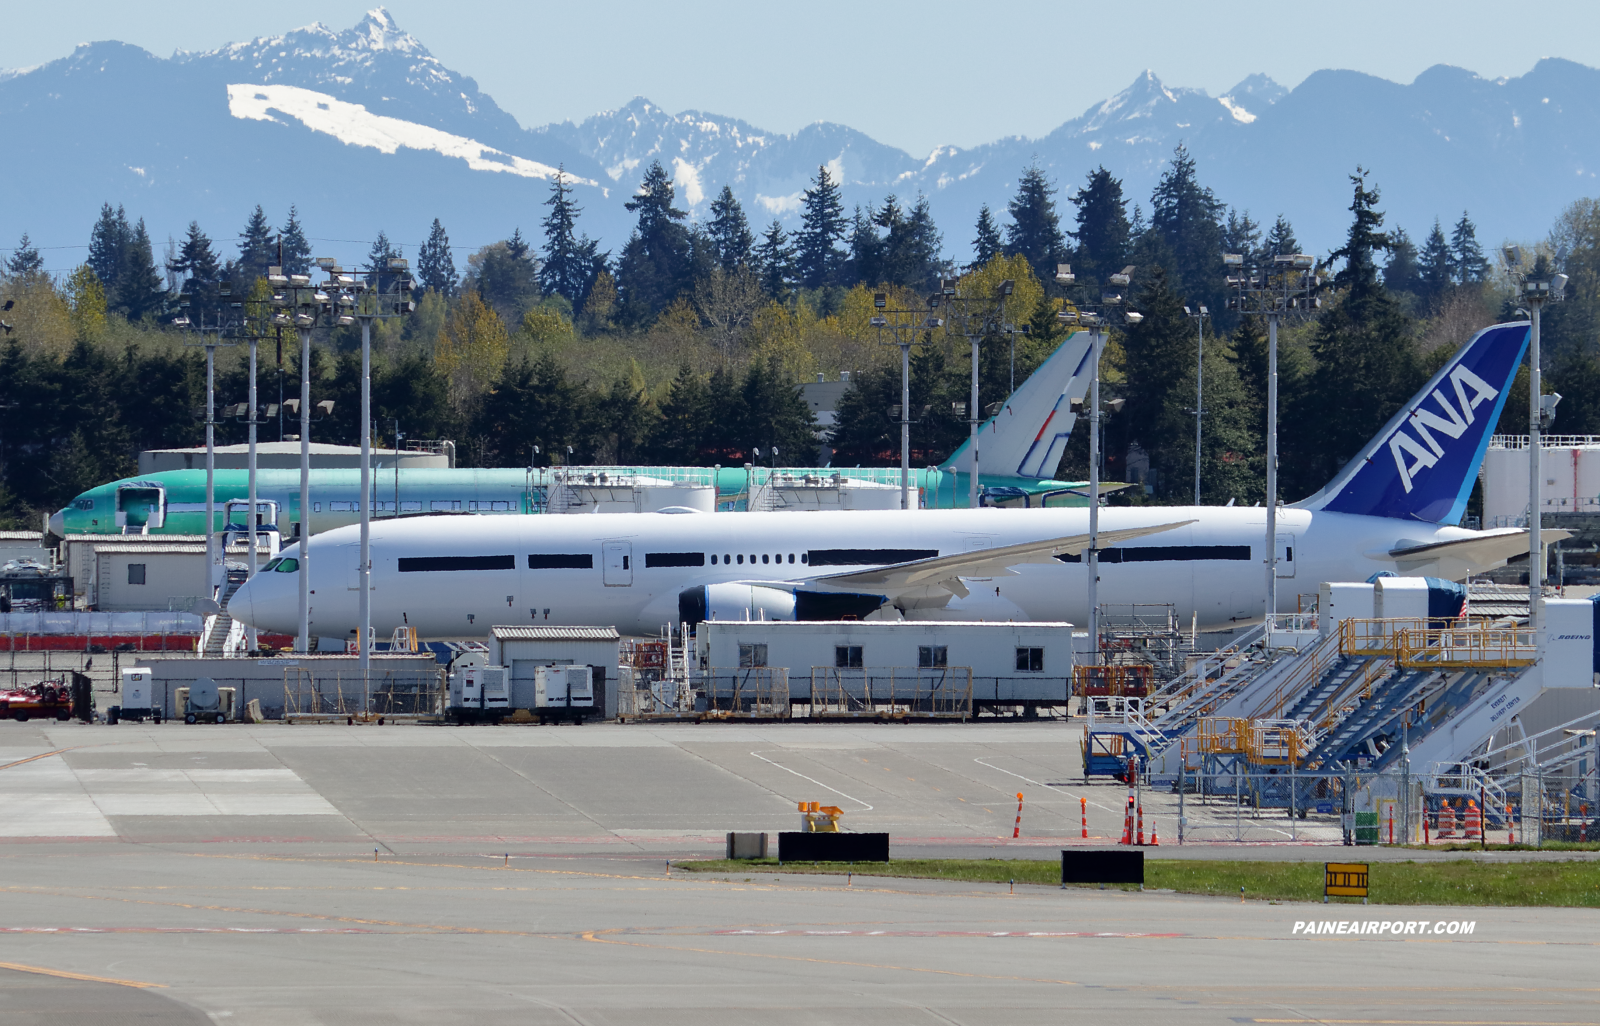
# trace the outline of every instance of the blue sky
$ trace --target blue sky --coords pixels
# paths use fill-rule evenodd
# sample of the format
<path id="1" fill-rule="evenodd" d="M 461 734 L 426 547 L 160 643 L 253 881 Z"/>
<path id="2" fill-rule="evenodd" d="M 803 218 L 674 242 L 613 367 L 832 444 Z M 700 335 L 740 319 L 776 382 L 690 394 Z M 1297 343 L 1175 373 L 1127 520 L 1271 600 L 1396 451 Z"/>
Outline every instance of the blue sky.
<path id="1" fill-rule="evenodd" d="M 1263 72 L 1291 88 L 1316 69 L 1351 68 L 1405 83 L 1438 62 L 1457 65 L 1491 78 L 1524 74 L 1543 55 L 1600 65 L 1600 4 L 1536 9 L 1479 0 L 1438 3 L 1343 1 L 1337 4 L 1205 4 L 1150 0 L 1124 4 L 993 0 L 985 4 L 899 0 L 738 3 L 708 0 L 671 5 L 628 0 L 581 3 L 394 0 L 387 5 L 394 19 L 453 69 L 469 75 L 525 126 L 586 116 L 644 95 L 668 110 L 698 109 L 739 117 L 769 131 L 790 132 L 816 120 L 841 122 L 920 156 L 939 144 L 972 145 L 1006 135 L 1038 136 L 1125 86 L 1148 67 L 1170 86 L 1200 87 L 1217 96 L 1251 73 Z M 318 21 L 339 29 L 354 24 L 373 3 L 332 0 L 247 5 L 185 0 L 56 0 L 10 8 L 0 40 L 0 68 L 26 67 L 64 56 L 79 42 L 115 38 L 167 56 L 176 48 L 201 50 Z"/>

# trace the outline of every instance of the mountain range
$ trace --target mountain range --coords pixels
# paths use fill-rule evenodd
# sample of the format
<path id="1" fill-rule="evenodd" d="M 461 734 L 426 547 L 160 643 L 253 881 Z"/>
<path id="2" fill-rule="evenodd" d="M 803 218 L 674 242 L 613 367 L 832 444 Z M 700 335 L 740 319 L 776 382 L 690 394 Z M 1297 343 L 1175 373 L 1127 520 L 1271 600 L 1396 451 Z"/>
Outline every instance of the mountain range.
<path id="1" fill-rule="evenodd" d="M 1441 64 L 1403 85 L 1353 71 L 1319 70 L 1291 90 L 1256 74 L 1221 96 L 1164 85 L 1153 72 L 1044 136 L 1003 138 L 974 148 L 941 147 L 919 158 L 839 124 L 818 122 L 791 134 L 770 132 L 735 118 L 699 111 L 669 113 L 643 98 L 578 121 L 525 128 L 461 73 L 445 67 L 381 7 L 344 32 L 317 25 L 212 50 L 161 58 L 128 43 L 97 42 L 35 68 L 0 72 L 0 128 L 7 152 L 0 164 L 0 246 L 28 232 L 53 270 L 78 264 L 101 204 L 110 201 L 145 219 L 158 244 L 196 219 L 218 243 L 231 240 L 257 202 L 278 225 L 294 203 L 318 251 L 354 261 L 380 229 L 412 253 L 435 216 L 450 230 L 459 267 L 474 249 L 512 234 L 537 235 L 556 168 L 572 176 L 583 230 L 618 251 L 632 223 L 623 205 L 649 161 L 660 159 L 677 182 L 680 205 L 701 218 L 724 183 L 732 186 L 757 230 L 774 219 L 797 226 L 803 189 L 822 165 L 841 183 L 847 205 L 927 194 L 951 258 L 966 261 L 979 205 L 1003 211 L 1021 171 L 1035 160 L 1059 183 L 1064 221 L 1071 222 L 1070 195 L 1099 164 L 1122 179 L 1129 201 L 1144 205 L 1177 144 L 1185 144 L 1217 198 L 1269 224 L 1280 212 L 1291 220 L 1304 247 L 1321 254 L 1339 245 L 1348 222 L 1349 176 L 1360 164 L 1381 189 L 1389 227 L 1405 227 L 1419 241 L 1437 217 L 1447 226 L 1469 210 L 1484 244 L 1540 238 L 1566 203 L 1600 190 L 1600 69 L 1548 58 L 1520 77 L 1493 80 Z"/>

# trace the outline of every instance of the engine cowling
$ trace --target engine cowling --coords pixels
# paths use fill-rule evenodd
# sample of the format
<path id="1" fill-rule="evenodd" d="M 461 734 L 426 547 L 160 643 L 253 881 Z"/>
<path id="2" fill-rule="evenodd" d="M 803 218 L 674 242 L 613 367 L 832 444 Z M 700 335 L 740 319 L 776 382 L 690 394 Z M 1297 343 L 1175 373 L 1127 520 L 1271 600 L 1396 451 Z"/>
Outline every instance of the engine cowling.
<path id="1" fill-rule="evenodd" d="M 886 599 L 881 595 L 802 591 L 791 592 L 783 589 L 729 582 L 694 587 L 681 592 L 679 598 L 679 621 L 691 625 L 709 620 L 726 621 L 757 620 L 819 620 L 860 619 L 877 610 Z"/>

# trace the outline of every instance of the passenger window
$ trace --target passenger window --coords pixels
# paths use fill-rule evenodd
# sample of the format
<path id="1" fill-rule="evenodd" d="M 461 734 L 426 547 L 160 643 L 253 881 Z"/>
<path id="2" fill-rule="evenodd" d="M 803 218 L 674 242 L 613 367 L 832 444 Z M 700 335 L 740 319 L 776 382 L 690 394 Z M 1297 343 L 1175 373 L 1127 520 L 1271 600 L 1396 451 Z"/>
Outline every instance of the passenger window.
<path id="1" fill-rule="evenodd" d="M 800 562 L 803 564 L 807 563 L 808 559 L 808 554 L 804 553 L 800 553 Z"/>
<path id="2" fill-rule="evenodd" d="M 723 554 L 722 560 L 724 564 L 728 564 L 732 562 L 732 557 L 727 554 Z"/>
<path id="3" fill-rule="evenodd" d="M 710 557 L 710 561 L 712 565 L 717 565 L 718 559 L 717 555 L 713 554 Z"/>
<path id="4" fill-rule="evenodd" d="M 763 564 L 767 564 L 769 562 L 769 558 L 766 554 L 762 554 L 761 560 Z"/>
<path id="5" fill-rule="evenodd" d="M 743 554 L 740 554 L 737 558 L 739 564 L 743 565 L 744 559 Z"/>
<path id="6" fill-rule="evenodd" d="M 792 552 L 788 556 L 788 562 L 792 565 L 795 561 L 795 556 Z"/>

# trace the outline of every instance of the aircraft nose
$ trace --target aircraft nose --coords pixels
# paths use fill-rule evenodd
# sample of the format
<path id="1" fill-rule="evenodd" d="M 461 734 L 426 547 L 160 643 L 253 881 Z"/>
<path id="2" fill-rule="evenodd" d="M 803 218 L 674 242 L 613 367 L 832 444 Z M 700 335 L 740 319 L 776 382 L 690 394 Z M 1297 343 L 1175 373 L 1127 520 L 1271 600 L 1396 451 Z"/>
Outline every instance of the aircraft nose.
<path id="1" fill-rule="evenodd" d="M 49 517 L 48 522 L 48 532 L 58 538 L 64 538 L 65 534 L 64 517 L 64 510 L 58 510 Z"/>
<path id="2" fill-rule="evenodd" d="M 255 613 L 255 591 L 261 575 L 257 574 L 236 589 L 227 602 L 227 612 L 234 619 L 259 629 L 262 627 Z"/>

